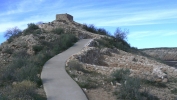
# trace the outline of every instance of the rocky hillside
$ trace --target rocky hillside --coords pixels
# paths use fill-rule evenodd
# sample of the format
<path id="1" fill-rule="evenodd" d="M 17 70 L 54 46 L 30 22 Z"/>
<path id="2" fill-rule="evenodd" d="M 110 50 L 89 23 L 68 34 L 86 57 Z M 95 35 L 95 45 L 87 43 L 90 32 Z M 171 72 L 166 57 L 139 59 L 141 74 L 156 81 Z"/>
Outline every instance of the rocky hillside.
<path id="1" fill-rule="evenodd" d="M 151 48 L 149 49 L 141 49 L 141 51 L 153 57 L 158 58 L 162 60 L 169 61 L 177 61 L 177 48 Z"/>
<path id="2" fill-rule="evenodd" d="M 109 48 L 101 42 L 106 41 L 103 37 L 102 40 L 98 39 L 94 39 L 90 44 L 90 45 L 78 53 L 73 55 L 66 63 L 68 73 L 73 77 L 75 81 L 77 81 L 91 100 L 115 100 L 115 98 L 124 99 L 132 99 L 136 95 L 138 96 L 136 100 L 173 100 L 177 96 L 170 92 L 177 88 L 176 83 L 177 69 L 155 61 L 143 56 L 127 52 L 121 50 L 116 48 Z M 143 92 L 139 93 L 128 93 L 132 91 L 136 91 L 136 89 L 130 87 L 136 87 L 136 84 L 140 84 L 142 85 L 138 88 Z M 131 78 L 130 80 L 126 78 L 126 81 L 121 80 L 125 78 L 122 78 L 127 75 L 123 72 L 127 69 L 130 71 L 129 76 Z M 137 77 L 141 82 L 137 81 Z M 125 82 L 130 82 L 130 83 L 125 84 Z M 124 76 L 121 78 L 122 73 Z M 123 91 L 127 91 L 124 94 Z M 112 93 L 113 91 L 117 94 Z M 130 98 L 127 97 L 129 94 Z M 136 79 L 131 80 L 132 78 Z"/>
<path id="3" fill-rule="evenodd" d="M 42 83 L 40 78 L 40 74 L 42 69 L 43 64 L 50 58 L 59 53 L 65 50 L 69 47 L 73 45 L 78 39 L 89 38 L 98 38 L 103 37 L 100 35 L 91 33 L 82 28 L 84 26 L 81 24 L 77 23 L 72 20 L 72 18 L 68 18 L 72 15 L 64 14 L 60 14 L 56 16 L 56 20 L 53 21 L 49 23 L 45 23 L 38 25 L 32 23 L 28 24 L 28 28 L 22 31 L 23 32 L 20 31 L 16 34 L 12 34 L 8 39 L 8 40 L 0 45 L 0 100 L 29 100 L 27 99 L 34 100 L 45 100 L 45 93 L 42 87 Z M 13 31 L 17 31 L 15 30 L 10 30 Z"/>
<path id="4" fill-rule="evenodd" d="M 126 41 L 121 39 L 117 40 L 114 36 L 110 36 L 104 29 L 98 29 L 92 26 L 90 27 L 86 25 L 81 24 L 74 21 L 72 16 L 68 14 L 59 14 L 56 16 L 56 20 L 48 23 L 43 23 L 39 25 L 33 24 L 28 24 L 28 28 L 19 33 L 18 35 L 12 36 L 5 42 L 0 45 L 0 100 L 45 100 L 46 98 L 41 81 L 40 76 L 43 64 L 49 59 L 55 55 L 65 50 L 69 47 L 73 45 L 78 39 L 91 38 L 94 40 L 80 52 L 70 57 L 66 63 L 66 70 L 71 77 L 76 81 L 85 92 L 89 99 L 90 100 L 120 100 L 125 99 L 132 100 L 130 99 L 141 100 L 174 100 L 177 96 L 177 78 L 177 69 L 153 60 L 143 56 L 142 53 L 135 48 L 131 47 Z"/>

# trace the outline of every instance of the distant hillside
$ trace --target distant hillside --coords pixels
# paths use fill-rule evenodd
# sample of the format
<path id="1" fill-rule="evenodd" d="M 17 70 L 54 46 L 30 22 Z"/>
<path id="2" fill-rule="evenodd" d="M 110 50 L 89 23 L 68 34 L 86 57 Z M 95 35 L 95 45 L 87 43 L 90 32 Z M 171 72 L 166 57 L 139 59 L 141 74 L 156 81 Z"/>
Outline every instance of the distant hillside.
<path id="1" fill-rule="evenodd" d="M 171 61 L 177 61 L 177 48 L 150 48 L 148 49 L 141 49 L 141 51 L 153 57 L 158 58 L 162 60 Z"/>

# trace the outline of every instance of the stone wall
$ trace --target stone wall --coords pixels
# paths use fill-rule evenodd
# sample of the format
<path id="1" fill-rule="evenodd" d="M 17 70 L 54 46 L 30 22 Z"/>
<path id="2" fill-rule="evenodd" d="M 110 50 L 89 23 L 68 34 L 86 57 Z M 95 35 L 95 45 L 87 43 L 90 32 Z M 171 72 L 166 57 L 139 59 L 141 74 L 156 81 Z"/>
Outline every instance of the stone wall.
<path id="1" fill-rule="evenodd" d="M 56 20 L 64 20 L 73 21 L 73 16 L 66 13 L 67 14 L 57 14 L 56 16 Z"/>

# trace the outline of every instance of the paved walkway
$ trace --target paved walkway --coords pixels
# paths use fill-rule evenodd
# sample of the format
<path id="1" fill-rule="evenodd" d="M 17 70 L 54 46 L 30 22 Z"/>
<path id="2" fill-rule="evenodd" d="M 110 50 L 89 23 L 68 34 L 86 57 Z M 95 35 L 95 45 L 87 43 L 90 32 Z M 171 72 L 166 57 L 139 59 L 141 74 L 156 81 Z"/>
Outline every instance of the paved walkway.
<path id="1" fill-rule="evenodd" d="M 46 93 L 47 97 L 47 100 L 88 100 L 86 96 L 82 90 L 78 85 L 67 73 L 65 69 L 65 63 L 68 58 L 73 54 L 77 53 L 78 52 L 87 44 L 88 44 L 91 39 L 83 39 L 79 41 L 73 46 L 67 50 L 55 56 L 46 62 L 44 66 L 41 74 L 41 78 L 43 82 L 44 89 Z"/>

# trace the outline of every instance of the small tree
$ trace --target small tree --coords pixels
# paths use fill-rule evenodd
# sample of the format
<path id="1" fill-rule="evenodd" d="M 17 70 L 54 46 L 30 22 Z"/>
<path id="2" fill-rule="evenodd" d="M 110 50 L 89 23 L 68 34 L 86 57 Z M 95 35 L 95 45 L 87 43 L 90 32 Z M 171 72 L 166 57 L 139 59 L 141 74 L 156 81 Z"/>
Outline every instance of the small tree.
<path id="1" fill-rule="evenodd" d="M 13 27 L 15 28 L 10 28 L 5 32 L 4 37 L 8 39 L 11 38 L 15 37 L 19 35 L 20 35 L 21 31 L 22 32 L 18 27 Z"/>
<path id="2" fill-rule="evenodd" d="M 127 35 L 129 32 L 130 31 L 126 29 L 125 28 L 123 32 L 121 29 L 122 28 L 117 28 L 114 34 L 114 38 L 115 37 L 117 41 L 126 40 L 127 39 Z"/>

